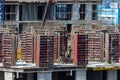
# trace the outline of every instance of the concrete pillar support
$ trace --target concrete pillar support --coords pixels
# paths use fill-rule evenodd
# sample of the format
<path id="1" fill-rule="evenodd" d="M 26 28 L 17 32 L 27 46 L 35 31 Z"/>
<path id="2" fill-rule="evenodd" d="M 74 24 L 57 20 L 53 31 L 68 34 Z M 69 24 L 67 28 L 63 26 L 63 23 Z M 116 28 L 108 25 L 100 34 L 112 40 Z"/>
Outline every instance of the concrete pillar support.
<path id="1" fill-rule="evenodd" d="M 38 72 L 37 75 L 37 80 L 52 80 L 52 72 Z"/>
<path id="2" fill-rule="evenodd" d="M 117 70 L 108 70 L 107 73 L 107 80 L 117 80 Z"/>
<path id="3" fill-rule="evenodd" d="M 34 73 L 27 73 L 27 80 L 34 80 L 34 76 L 33 78 Z"/>
<path id="4" fill-rule="evenodd" d="M 86 70 L 79 70 L 75 72 L 75 80 L 86 80 Z"/>
<path id="5" fill-rule="evenodd" d="M 0 71 L 0 80 L 4 80 L 4 72 L 2 71 Z"/>
<path id="6" fill-rule="evenodd" d="M 85 20 L 92 20 L 92 4 L 86 4 L 86 10 L 85 8 L 86 15 L 85 16 Z"/>
<path id="7" fill-rule="evenodd" d="M 17 5 L 16 9 L 17 7 L 16 11 L 17 15 L 16 15 L 17 27 L 19 26 L 19 5 Z"/>
<path id="8" fill-rule="evenodd" d="M 11 72 L 4 72 L 4 80 L 14 80 L 14 74 Z"/>
<path id="9" fill-rule="evenodd" d="M 17 5 L 16 10 L 16 18 L 17 26 L 16 26 L 18 30 L 18 35 L 19 33 L 19 5 Z"/>

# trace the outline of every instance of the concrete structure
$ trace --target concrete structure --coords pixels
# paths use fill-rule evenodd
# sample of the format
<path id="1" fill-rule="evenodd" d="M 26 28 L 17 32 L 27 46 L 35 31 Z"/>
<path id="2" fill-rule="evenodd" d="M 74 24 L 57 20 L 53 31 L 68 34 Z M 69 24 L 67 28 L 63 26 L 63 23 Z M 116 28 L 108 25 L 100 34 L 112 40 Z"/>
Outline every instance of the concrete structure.
<path id="1" fill-rule="evenodd" d="M 86 80 L 86 70 L 78 70 L 77 72 L 76 70 L 75 77 L 76 75 L 75 80 Z"/>
<path id="2" fill-rule="evenodd" d="M 52 73 L 50 72 L 38 72 L 37 75 L 37 80 L 52 80 Z"/>
<path id="3" fill-rule="evenodd" d="M 27 27 L 33 27 L 42 29 L 44 27 L 44 28 L 46 31 L 50 28 L 54 30 L 54 29 L 65 26 L 69 29 L 74 25 L 80 27 L 82 26 L 83 27 L 87 28 L 87 30 L 101 26 L 99 20 L 97 20 L 97 4 L 101 4 L 101 2 L 102 0 L 70 0 L 49 0 L 50 2 L 49 6 L 47 10 L 47 14 L 45 15 L 44 15 L 44 11 L 46 8 L 47 4 L 47 0 L 5 0 L 5 26 L 11 28 L 18 30 L 18 33 L 22 31 L 26 31 L 30 28 Z M 119 64 L 114 64 L 112 67 L 112 64 L 107 64 L 99 63 L 102 65 L 97 64 L 97 65 L 84 66 L 67 64 L 61 64 L 55 65 L 51 67 L 44 67 L 26 66 L 29 65 L 25 63 L 24 65 L 9 66 L 9 67 L 0 66 L 0 79 L 3 80 L 92 80 L 120 80 L 119 74 L 120 76 L 120 71 Z M 43 18 L 45 16 L 46 24 L 43 26 L 40 25 L 43 24 Z M 115 71 L 108 71 L 106 70 L 111 70 L 111 69 Z M 110 76 L 113 74 L 113 77 Z M 77 16 L 75 15 L 73 14 L 77 14 Z"/>
<path id="4" fill-rule="evenodd" d="M 100 23 L 98 22 L 100 21 L 96 20 L 97 16 L 95 12 L 97 8 L 96 9 L 97 4 L 100 4 L 101 2 L 101 0 L 88 0 L 90 1 L 84 0 L 78 0 L 77 3 L 72 0 L 54 0 L 54 1 L 49 3 L 49 9 L 47 11 L 46 17 L 46 21 L 45 26 L 53 27 L 54 26 L 62 26 L 70 24 L 72 25 L 73 24 L 78 25 L 82 24 L 86 24 L 91 26 L 93 22 L 94 23 Z M 12 28 L 19 28 L 20 32 L 22 30 L 26 30 L 26 25 L 31 26 L 32 26 L 36 27 L 41 26 L 43 20 L 44 8 L 45 10 L 47 0 L 28 0 L 30 1 L 22 0 L 6 0 L 5 3 L 5 26 L 8 26 Z M 78 14 L 79 15 L 78 19 L 73 19 L 71 18 L 76 16 L 71 14 L 73 14 L 72 12 L 74 9 L 75 7 L 78 11 L 79 9 Z M 67 9 L 69 10 L 67 11 L 62 12 L 63 7 Z M 63 13 L 64 15 L 60 14 Z M 87 13 L 87 14 L 84 13 L 88 12 Z M 76 5 L 78 6 L 75 6 Z M 94 7 L 96 8 L 93 8 Z M 76 11 L 75 12 L 76 14 Z"/>
<path id="5" fill-rule="evenodd" d="M 117 6 L 120 5 L 116 2 L 111 2 L 113 1 L 109 2 L 105 2 L 103 1 L 102 5 L 100 5 L 98 6 L 98 10 L 103 10 L 99 13 L 98 14 L 98 19 L 101 20 L 105 27 L 106 26 L 113 26 L 113 25 L 117 27 L 120 25 L 120 16 L 119 11 L 120 13 L 120 8 Z"/>
<path id="6" fill-rule="evenodd" d="M 109 71 L 105 70 L 96 71 L 92 70 L 86 70 L 82 69 L 80 70 L 76 70 L 70 69 L 72 70 L 64 71 L 63 70 L 59 71 L 54 70 L 52 71 L 46 71 L 42 72 L 44 71 L 39 71 L 39 70 L 36 72 L 31 72 L 27 71 L 29 72 L 23 71 L 24 72 L 10 71 L 9 72 L 7 71 L 3 72 L 3 71 L 0 72 L 1 80 L 60 80 L 60 79 L 64 80 L 68 79 L 81 80 L 92 80 L 90 79 L 94 80 L 98 79 L 96 80 L 120 80 L 119 77 L 120 74 L 119 73 L 120 70 L 107 70 Z M 64 77 L 63 75 L 64 73 Z"/>
<path id="7" fill-rule="evenodd" d="M 107 80 L 117 80 L 117 71 L 112 70 L 108 70 L 107 73 Z M 112 78 L 111 79 L 111 77 L 112 77 Z"/>

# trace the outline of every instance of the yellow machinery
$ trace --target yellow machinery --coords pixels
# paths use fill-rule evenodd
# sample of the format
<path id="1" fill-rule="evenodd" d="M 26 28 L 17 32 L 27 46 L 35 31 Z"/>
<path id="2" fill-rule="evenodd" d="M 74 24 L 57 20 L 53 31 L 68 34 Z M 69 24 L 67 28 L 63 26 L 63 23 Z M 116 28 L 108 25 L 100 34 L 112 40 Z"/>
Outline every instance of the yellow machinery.
<path id="1" fill-rule="evenodd" d="M 94 71 L 105 70 L 120 70 L 120 67 L 114 67 L 108 68 L 104 68 L 100 67 L 102 68 L 93 68 Z"/>
<path id="2" fill-rule="evenodd" d="M 17 51 L 17 60 L 21 60 L 22 56 L 21 48 L 18 48 Z"/>
<path id="3" fill-rule="evenodd" d="M 21 60 L 22 59 L 22 55 L 21 46 L 21 42 L 19 38 L 18 42 L 18 46 L 17 53 L 17 60 Z"/>

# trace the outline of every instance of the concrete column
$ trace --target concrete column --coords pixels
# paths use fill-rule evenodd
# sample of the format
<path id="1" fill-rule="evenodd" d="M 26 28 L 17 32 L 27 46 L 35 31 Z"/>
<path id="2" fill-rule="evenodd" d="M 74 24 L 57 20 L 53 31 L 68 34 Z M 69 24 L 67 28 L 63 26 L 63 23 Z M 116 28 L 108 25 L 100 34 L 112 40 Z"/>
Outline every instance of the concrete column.
<path id="1" fill-rule="evenodd" d="M 27 80 L 34 80 L 34 73 L 27 73 Z"/>
<path id="2" fill-rule="evenodd" d="M 18 35 L 19 33 L 19 5 L 17 5 L 16 10 L 16 18 L 17 26 L 16 26 L 18 30 Z"/>
<path id="3" fill-rule="evenodd" d="M 86 80 L 86 70 L 79 70 L 75 72 L 75 80 Z"/>
<path id="4" fill-rule="evenodd" d="M 52 80 L 52 72 L 38 72 L 37 75 L 37 80 Z"/>
<path id="5" fill-rule="evenodd" d="M 16 10 L 16 20 L 19 25 L 18 20 L 19 22 L 19 5 L 17 5 Z"/>
<path id="6" fill-rule="evenodd" d="M 104 48 L 105 52 L 105 62 L 107 62 L 108 64 L 109 60 L 109 34 L 107 32 L 105 35 L 105 50 Z"/>
<path id="7" fill-rule="evenodd" d="M 72 7 L 72 13 L 71 20 L 79 20 L 80 18 L 80 12 L 79 14 L 80 4 L 78 3 L 74 3 Z"/>
<path id="8" fill-rule="evenodd" d="M 85 16 L 85 20 L 92 20 L 92 4 L 86 4 L 86 7 L 85 12 L 86 12 Z"/>
<path id="9" fill-rule="evenodd" d="M 12 72 L 4 72 L 4 80 L 14 80 L 14 76 Z M 1 78 L 1 80 L 2 80 L 2 79 Z"/>
<path id="10" fill-rule="evenodd" d="M 55 15 L 54 12 L 55 14 L 54 10 L 55 12 L 54 8 L 54 4 L 49 6 L 50 8 L 50 13 L 47 14 L 50 14 L 50 18 L 49 16 L 50 20 L 54 20 Z M 49 11 L 49 10 L 48 9 L 48 11 Z"/>
<path id="11" fill-rule="evenodd" d="M 56 5 L 58 4 L 54 4 L 54 16 L 53 20 L 56 20 Z"/>
<path id="12" fill-rule="evenodd" d="M 5 80 L 4 77 L 4 72 L 1 72 L 0 70 L 0 80 Z"/>
<path id="13" fill-rule="evenodd" d="M 92 80 L 90 79 L 95 80 L 105 80 L 107 79 L 103 76 L 107 76 L 105 74 L 107 73 L 102 74 L 104 73 L 101 71 L 99 71 L 87 70 L 87 79 L 85 80 Z M 103 77 L 104 77 L 104 78 L 103 79 Z"/>
<path id="14" fill-rule="evenodd" d="M 107 80 L 117 80 L 117 70 L 108 70 L 107 73 Z"/>

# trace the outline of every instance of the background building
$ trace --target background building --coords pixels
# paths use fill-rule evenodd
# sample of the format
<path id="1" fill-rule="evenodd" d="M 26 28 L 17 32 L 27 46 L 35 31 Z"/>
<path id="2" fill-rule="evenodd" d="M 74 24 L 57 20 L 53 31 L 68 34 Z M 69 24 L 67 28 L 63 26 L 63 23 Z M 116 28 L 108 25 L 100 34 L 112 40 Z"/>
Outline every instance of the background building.
<path id="1" fill-rule="evenodd" d="M 102 10 L 100 11 L 102 12 L 98 13 L 98 20 L 101 20 L 104 26 L 113 26 L 118 28 L 118 27 L 120 24 L 120 13 L 119 2 L 115 0 L 110 1 L 112 0 L 103 0 L 102 5 L 100 5 L 98 6 L 98 10 Z"/>

